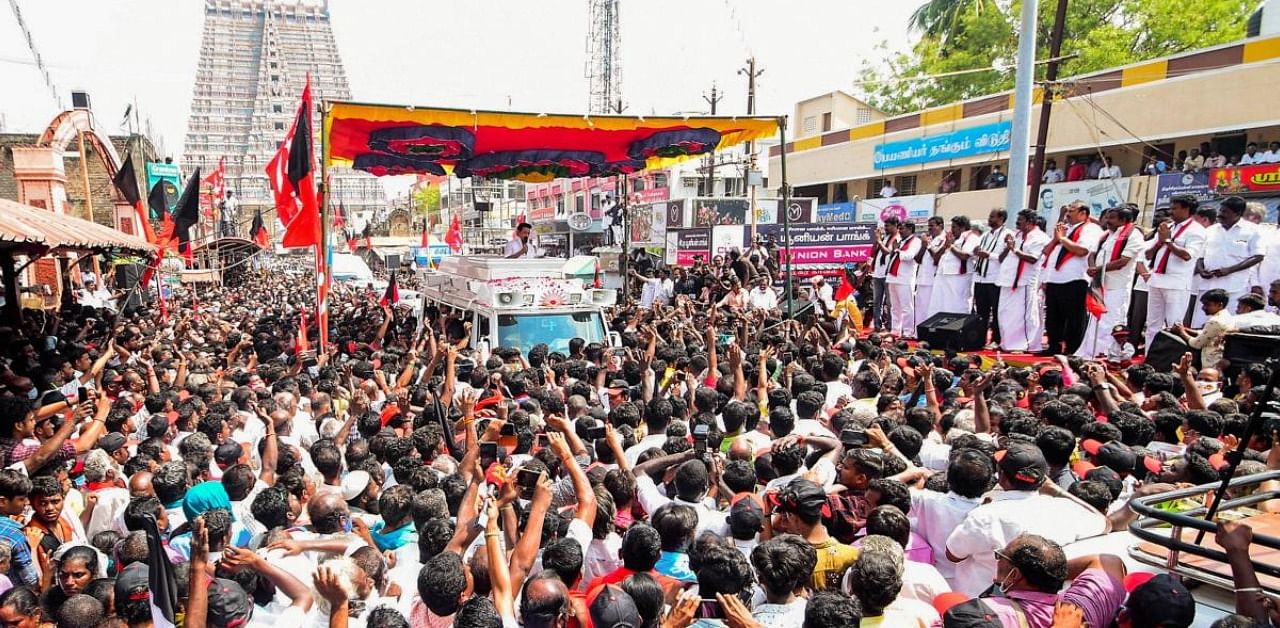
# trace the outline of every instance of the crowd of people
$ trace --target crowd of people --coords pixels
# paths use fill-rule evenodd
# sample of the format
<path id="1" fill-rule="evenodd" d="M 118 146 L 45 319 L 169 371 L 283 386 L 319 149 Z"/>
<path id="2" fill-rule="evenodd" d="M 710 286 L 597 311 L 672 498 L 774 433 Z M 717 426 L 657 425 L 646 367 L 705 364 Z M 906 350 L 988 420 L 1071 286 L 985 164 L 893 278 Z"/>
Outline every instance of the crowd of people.
<path id="1" fill-rule="evenodd" d="M 0 409 L 0 626 L 73 628 L 162 626 L 167 617 L 188 628 L 275 626 L 459 627 L 574 626 L 603 628 L 941 626 L 1191 626 L 1197 609 L 1188 589 L 1173 576 L 1130 573 L 1117 553 L 1081 550 L 1080 540 L 1103 540 L 1132 521 L 1131 499 L 1219 480 L 1270 375 L 1262 365 L 1249 369 L 1230 389 L 1206 390 L 1215 372 L 1184 359 L 1171 374 L 1141 363 L 1120 371 L 1072 352 L 1060 333 L 1053 367 L 1015 367 L 906 342 L 900 301 L 966 303 L 973 275 L 1000 280 L 1001 342 L 1030 338 L 1029 323 L 1005 322 L 1006 294 L 1035 303 L 1040 262 L 1029 252 L 1051 239 L 1022 214 L 1015 233 L 994 213 L 998 238 L 978 236 L 958 220 L 947 237 L 933 220 L 928 243 L 908 225 L 886 225 L 876 263 L 885 267 L 883 321 L 860 330 L 855 311 L 820 281 L 806 290 L 794 317 L 778 299 L 762 300 L 777 259 L 764 246 L 711 261 L 670 280 L 643 269 L 633 300 L 609 311 L 620 348 L 570 339 L 567 349 L 474 346 L 462 312 L 379 303 L 379 293 L 367 286 L 335 285 L 330 302 L 330 338 L 317 336 L 312 275 L 278 259 L 249 272 L 239 285 L 171 293 L 164 315 L 154 303 L 116 311 L 116 300 L 100 295 L 50 311 L 26 310 L 23 324 L 5 327 Z M 1249 566 L 1249 527 L 1223 522 L 1218 542 L 1236 558 L 1238 613 L 1214 626 L 1266 626 L 1272 619 Z M 1237 474 L 1280 468 L 1280 433 L 1255 435 Z M 1151 241 L 1194 257 L 1181 207 Z M 1094 242 L 1058 231 L 1058 248 L 1070 252 Z M 1080 274 L 1095 266 L 1087 252 L 1070 254 Z M 937 266 L 932 284 L 901 280 Z M 1089 212 L 1076 208 L 1067 220 L 1084 224 Z M 1105 220 L 1129 225 L 1113 210 Z"/>

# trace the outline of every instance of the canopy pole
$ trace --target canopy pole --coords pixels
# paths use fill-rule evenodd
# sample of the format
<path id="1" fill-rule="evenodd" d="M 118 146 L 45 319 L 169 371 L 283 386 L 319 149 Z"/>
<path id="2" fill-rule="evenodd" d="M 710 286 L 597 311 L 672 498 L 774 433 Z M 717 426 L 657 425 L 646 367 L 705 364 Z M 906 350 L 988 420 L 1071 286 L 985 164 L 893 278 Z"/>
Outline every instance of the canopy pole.
<path id="1" fill-rule="evenodd" d="M 786 167 L 786 126 L 787 120 L 786 116 L 779 116 L 778 121 L 780 138 L 781 196 L 780 210 L 783 217 L 783 241 L 785 284 L 787 311 L 787 318 L 794 317 L 792 259 L 790 229 L 789 197 L 790 193 Z"/>
<path id="2" fill-rule="evenodd" d="M 621 276 L 623 293 L 622 294 L 624 305 L 627 301 L 630 293 L 629 260 L 629 226 L 628 177 L 625 173 L 621 175 L 617 197 L 621 214 L 621 227 L 619 236 L 621 241 L 621 254 L 619 262 L 619 272 Z"/>

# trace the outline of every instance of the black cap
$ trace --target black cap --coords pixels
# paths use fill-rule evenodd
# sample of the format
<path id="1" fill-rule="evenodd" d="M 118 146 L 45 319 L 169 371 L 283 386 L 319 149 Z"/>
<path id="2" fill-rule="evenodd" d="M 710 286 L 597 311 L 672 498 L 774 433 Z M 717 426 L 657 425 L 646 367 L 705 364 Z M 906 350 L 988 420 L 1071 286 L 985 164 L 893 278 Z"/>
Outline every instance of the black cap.
<path id="1" fill-rule="evenodd" d="M 626 389 L 631 388 L 629 384 L 626 380 L 622 379 L 614 379 L 609 382 L 607 387 L 611 389 Z"/>
<path id="2" fill-rule="evenodd" d="M 1135 588 L 1130 593 L 1125 606 L 1135 625 L 1161 626 L 1171 628 L 1190 627 L 1195 620 L 1196 610 L 1195 601 L 1187 588 L 1175 577 L 1169 574 L 1159 574 Z"/>
<path id="3" fill-rule="evenodd" d="M 142 562 L 135 562 L 125 567 L 117 577 L 114 584 L 116 599 L 129 599 L 142 600 L 149 599 L 149 568 L 147 564 Z M 141 592 L 133 593 L 141 588 Z"/>
<path id="4" fill-rule="evenodd" d="M 1037 446 L 1019 443 L 1012 443 L 1007 449 L 997 452 L 996 457 L 1001 475 L 1017 488 L 1032 488 L 1039 487 L 1048 476 L 1049 466 L 1043 454 Z"/>
<path id="5" fill-rule="evenodd" d="M 208 600 L 208 619 L 211 625 L 215 626 L 232 627 L 244 625 L 250 619 L 252 614 L 253 604 L 247 593 L 236 581 L 216 577 L 209 585 Z"/>
<path id="6" fill-rule="evenodd" d="M 591 604 L 589 610 L 593 626 L 597 628 L 640 628 L 643 624 L 643 619 L 640 614 L 633 599 L 622 589 L 613 585 L 607 585 L 600 591 Z"/>
<path id="7" fill-rule="evenodd" d="M 942 624 L 944 628 L 1002 628 L 1003 625 L 998 615 L 980 599 L 974 599 L 951 607 L 942 617 Z"/>
<path id="8" fill-rule="evenodd" d="M 126 444 L 127 438 L 122 434 L 118 432 L 112 432 L 100 437 L 97 443 L 97 447 L 109 454 L 113 453 L 118 450 Z"/>
<path id="9" fill-rule="evenodd" d="M 803 479 L 796 479 L 775 493 L 769 493 L 776 512 L 798 514 L 802 519 L 813 520 L 830 513 L 827 504 L 827 496 L 824 490 L 814 482 Z"/>

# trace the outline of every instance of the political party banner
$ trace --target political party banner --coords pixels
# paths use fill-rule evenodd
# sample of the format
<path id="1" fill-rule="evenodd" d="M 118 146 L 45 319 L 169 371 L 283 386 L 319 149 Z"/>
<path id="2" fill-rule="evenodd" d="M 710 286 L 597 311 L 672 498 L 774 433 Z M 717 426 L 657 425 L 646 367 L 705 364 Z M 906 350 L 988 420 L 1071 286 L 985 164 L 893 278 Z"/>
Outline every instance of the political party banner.
<path id="1" fill-rule="evenodd" d="M 181 172 L 177 164 L 157 162 L 146 162 L 147 190 L 144 194 L 144 198 L 149 198 L 150 191 L 154 189 L 157 184 L 161 182 L 166 204 L 166 210 L 171 211 L 181 195 L 183 185 Z M 151 219 L 158 222 L 162 217 L 152 214 Z"/>
<path id="2" fill-rule="evenodd" d="M 1070 203 L 1078 201 L 1086 203 L 1090 208 L 1090 215 L 1095 219 L 1099 217 L 1105 209 L 1116 207 L 1127 202 L 1131 180 L 1127 178 L 1077 181 L 1043 185 L 1036 205 L 1038 213 L 1051 225 L 1058 222 L 1060 208 Z"/>
<path id="3" fill-rule="evenodd" d="M 1010 149 L 1011 121 L 1003 121 L 930 136 L 879 144 L 874 149 L 873 162 L 876 169 L 886 169 L 909 165 L 996 153 Z"/>
<path id="4" fill-rule="evenodd" d="M 1200 201 L 1212 199 L 1215 195 L 1210 185 L 1210 177 L 1207 171 L 1188 173 L 1167 173 L 1158 176 L 1156 182 L 1156 206 L 1163 206 L 1168 204 L 1174 195 L 1188 194 Z"/>
<path id="5" fill-rule="evenodd" d="M 813 222 L 818 223 L 850 223 L 854 222 L 858 219 L 857 210 L 857 203 L 852 201 L 838 203 L 824 204 L 817 205 L 814 217 Z"/>
<path id="6" fill-rule="evenodd" d="M 858 263 L 870 258 L 876 223 L 808 223 L 790 226 L 790 241 L 793 265 Z M 760 227 L 759 233 L 766 238 L 772 238 L 778 244 L 780 258 L 784 253 L 783 225 L 767 225 Z"/>
<path id="7" fill-rule="evenodd" d="M 693 227 L 708 227 L 720 225 L 742 225 L 747 223 L 748 200 L 744 198 L 695 198 L 691 200 L 693 211 Z"/>
<path id="8" fill-rule="evenodd" d="M 700 257 L 703 262 L 710 262 L 711 234 L 711 229 L 693 229 L 676 232 L 675 247 L 677 252 L 675 263 L 681 266 L 691 266 L 698 260 L 694 259 Z"/>
<path id="9" fill-rule="evenodd" d="M 783 217 L 778 210 L 782 199 L 776 198 L 756 199 L 756 224 L 779 224 L 783 222 Z M 788 219 L 792 224 L 812 222 L 813 210 L 816 200 L 812 198 L 792 198 L 788 200 L 789 214 Z"/>
<path id="10" fill-rule="evenodd" d="M 665 242 L 667 207 L 665 202 L 636 205 L 632 209 L 630 217 L 631 245 L 636 246 L 662 246 Z"/>
<path id="11" fill-rule="evenodd" d="M 1280 192 L 1280 164 L 1263 164 L 1213 169 L 1210 173 L 1210 184 L 1214 192 L 1220 196 L 1249 193 Z"/>
<path id="12" fill-rule="evenodd" d="M 858 222 L 883 222 L 891 216 L 901 221 L 909 221 L 922 223 L 935 214 L 936 194 L 923 194 L 922 195 L 904 196 L 889 198 L 862 199 L 858 206 Z"/>

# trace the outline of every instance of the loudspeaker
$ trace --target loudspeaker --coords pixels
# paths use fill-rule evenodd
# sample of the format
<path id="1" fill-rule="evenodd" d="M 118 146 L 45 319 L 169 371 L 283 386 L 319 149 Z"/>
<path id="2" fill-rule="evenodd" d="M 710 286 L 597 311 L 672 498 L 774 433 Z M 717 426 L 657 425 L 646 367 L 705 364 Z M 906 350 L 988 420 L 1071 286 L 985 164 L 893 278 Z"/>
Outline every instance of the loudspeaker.
<path id="1" fill-rule="evenodd" d="M 986 341 L 986 334 L 979 317 L 972 314 L 946 313 L 938 313 L 918 325 L 917 338 L 921 341 L 928 342 L 932 349 L 950 349 L 956 351 L 970 351 L 982 349 Z"/>
<path id="2" fill-rule="evenodd" d="M 1191 348 L 1181 336 L 1170 332 L 1162 330 L 1155 336 L 1147 349 L 1144 363 L 1153 367 L 1156 372 L 1171 372 L 1173 368 L 1181 359 L 1183 354 L 1188 352 L 1192 353 L 1194 366 L 1200 368 L 1200 351 Z"/>
<path id="3" fill-rule="evenodd" d="M 1233 377 L 1250 364 L 1264 362 L 1269 358 L 1280 356 L 1280 335 L 1236 332 L 1227 335 L 1224 350 L 1224 358 L 1230 362 L 1227 375 Z"/>
<path id="4" fill-rule="evenodd" d="M 128 312 L 145 302 L 150 303 L 149 293 L 144 286 L 135 289 L 146 269 L 143 264 L 120 264 L 115 266 L 115 289 L 126 291 L 124 301 L 117 304 L 121 312 Z"/>

